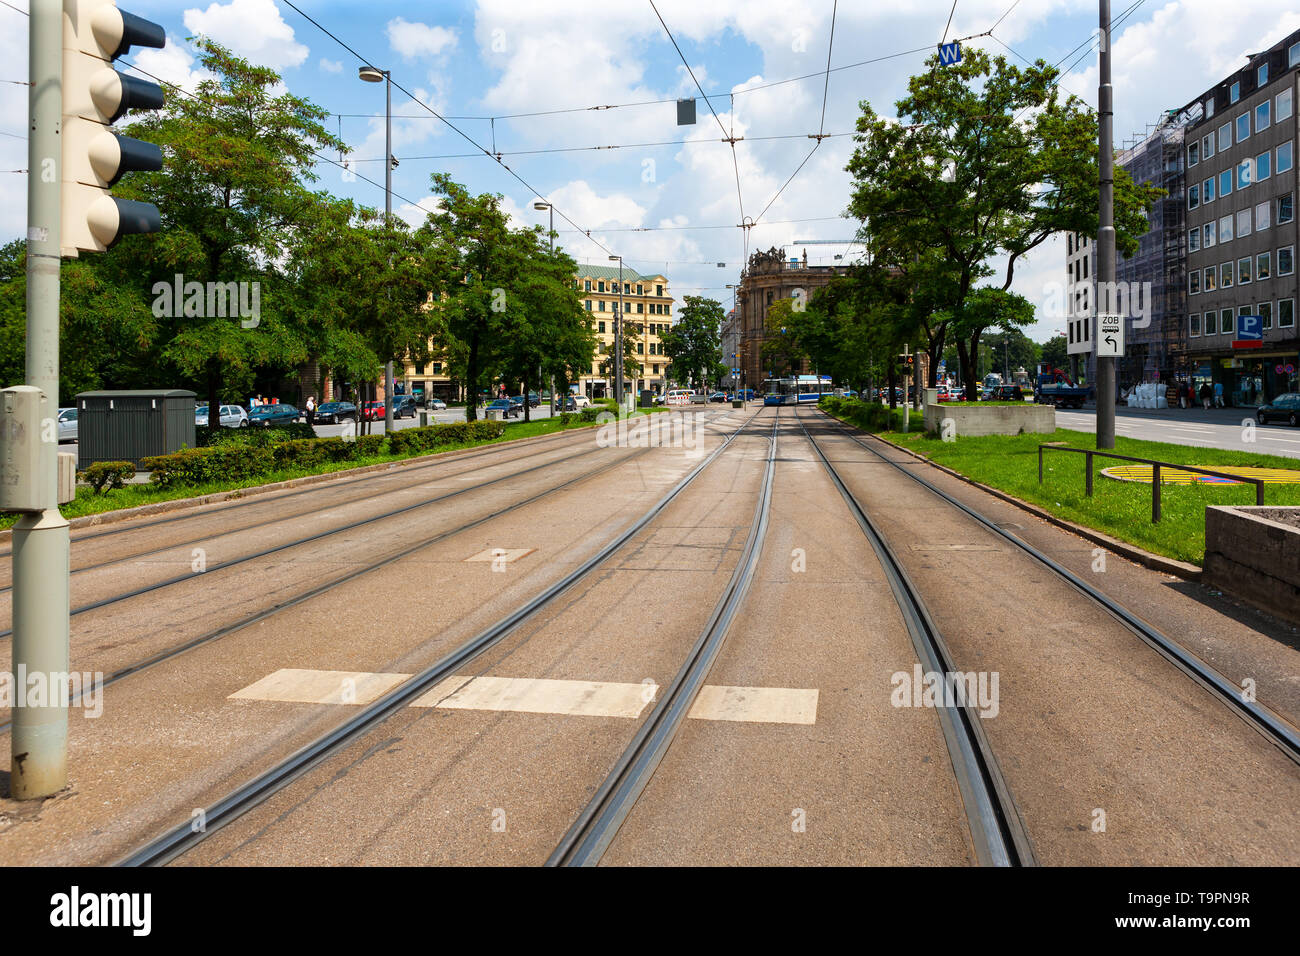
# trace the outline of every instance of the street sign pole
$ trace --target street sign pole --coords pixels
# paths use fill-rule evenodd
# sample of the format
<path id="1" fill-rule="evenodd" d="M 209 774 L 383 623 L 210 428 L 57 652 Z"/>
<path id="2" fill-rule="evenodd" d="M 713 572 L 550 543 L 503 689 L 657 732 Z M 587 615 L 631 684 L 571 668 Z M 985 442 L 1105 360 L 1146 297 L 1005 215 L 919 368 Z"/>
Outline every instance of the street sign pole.
<path id="1" fill-rule="evenodd" d="M 1116 246 L 1113 219 L 1113 91 L 1111 81 L 1111 22 L 1109 0 L 1099 0 L 1100 51 L 1098 112 L 1099 116 L 1099 187 L 1100 201 L 1096 275 L 1098 290 L 1105 288 L 1108 299 L 1114 292 Z M 1096 448 L 1113 449 L 1115 444 L 1116 369 L 1114 356 L 1102 356 L 1100 333 L 1097 337 L 1097 395 Z M 1112 312 L 1118 303 L 1108 302 L 1094 302 L 1099 311 Z"/>

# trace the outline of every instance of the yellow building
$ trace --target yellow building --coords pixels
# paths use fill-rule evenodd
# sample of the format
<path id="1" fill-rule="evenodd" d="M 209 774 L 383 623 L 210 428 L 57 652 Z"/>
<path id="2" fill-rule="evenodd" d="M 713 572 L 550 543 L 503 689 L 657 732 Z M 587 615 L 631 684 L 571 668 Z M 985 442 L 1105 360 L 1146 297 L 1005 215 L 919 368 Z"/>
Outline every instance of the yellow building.
<path id="1" fill-rule="evenodd" d="M 639 274 L 625 265 L 622 270 L 622 306 L 625 319 L 624 336 L 633 343 L 633 358 L 642 365 L 640 375 L 634 379 L 625 364 L 625 389 L 648 389 L 660 393 L 666 389 L 671 361 L 663 352 L 661 334 L 671 326 L 672 298 L 668 293 L 667 278 L 661 274 Z M 590 374 L 580 375 L 578 383 L 583 393 L 594 398 L 613 395 L 613 380 L 603 369 L 613 369 L 615 321 L 620 306 L 619 267 L 579 263 L 576 283 L 584 307 L 590 315 L 591 325 L 598 343 Z"/>
<path id="2" fill-rule="evenodd" d="M 662 393 L 666 388 L 671 360 L 664 354 L 660 334 L 671 325 L 672 297 L 667 294 L 667 279 L 661 274 L 639 274 L 624 266 L 622 304 L 626 318 L 624 334 L 633 344 L 633 356 L 641 365 L 641 371 L 634 381 L 625 365 L 625 388 Z M 577 383 L 582 393 L 595 399 L 613 394 L 613 380 L 602 371 L 606 366 L 612 370 L 615 322 L 619 307 L 619 270 L 617 266 L 579 264 L 575 284 L 597 340 L 596 354 L 590 369 L 579 375 Z M 463 383 L 451 379 L 447 362 L 440 358 L 418 365 L 409 358 L 395 369 L 395 379 L 400 391 L 420 398 L 437 397 L 449 401 L 463 399 Z M 382 397 L 382 381 L 378 393 Z"/>

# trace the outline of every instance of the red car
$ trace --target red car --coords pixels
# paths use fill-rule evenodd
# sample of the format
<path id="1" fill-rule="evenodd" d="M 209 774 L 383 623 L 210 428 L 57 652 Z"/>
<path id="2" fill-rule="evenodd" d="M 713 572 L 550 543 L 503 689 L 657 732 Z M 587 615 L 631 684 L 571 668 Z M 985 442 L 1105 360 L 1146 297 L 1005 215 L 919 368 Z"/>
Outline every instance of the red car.
<path id="1" fill-rule="evenodd" d="M 385 414 L 385 403 L 382 401 L 372 401 L 364 403 L 362 412 L 364 421 L 380 421 L 384 420 Z"/>

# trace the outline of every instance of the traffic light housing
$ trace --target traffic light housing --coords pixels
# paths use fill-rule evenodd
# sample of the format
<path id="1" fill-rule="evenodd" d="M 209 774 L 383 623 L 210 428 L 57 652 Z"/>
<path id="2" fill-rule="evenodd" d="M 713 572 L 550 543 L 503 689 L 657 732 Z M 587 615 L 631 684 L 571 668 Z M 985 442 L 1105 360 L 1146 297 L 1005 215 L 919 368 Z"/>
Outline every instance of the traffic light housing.
<path id="1" fill-rule="evenodd" d="M 158 231 L 161 227 L 159 210 L 152 204 L 115 198 L 109 190 L 127 172 L 161 170 L 163 154 L 157 145 L 121 136 L 109 127 L 127 112 L 162 108 L 164 100 L 160 85 L 116 72 L 111 64 L 133 46 L 165 47 L 165 32 L 162 26 L 118 9 L 114 0 L 63 0 L 62 165 L 62 218 L 61 253 L 75 258 L 80 252 L 104 252 L 123 235 Z"/>

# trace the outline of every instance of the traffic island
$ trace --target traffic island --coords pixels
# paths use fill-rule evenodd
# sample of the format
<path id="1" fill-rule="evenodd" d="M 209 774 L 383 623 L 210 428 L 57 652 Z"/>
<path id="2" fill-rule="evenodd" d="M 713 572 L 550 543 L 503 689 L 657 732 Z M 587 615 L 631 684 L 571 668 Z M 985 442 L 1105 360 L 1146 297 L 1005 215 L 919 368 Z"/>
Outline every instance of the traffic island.
<path id="1" fill-rule="evenodd" d="M 1207 506 L 1206 513 L 1204 570 L 1202 579 L 1205 584 L 1241 598 L 1264 611 L 1289 622 L 1300 624 L 1300 507 L 1250 506 Z"/>
<path id="2" fill-rule="evenodd" d="M 956 438 L 995 435 L 1046 434 L 1056 432 L 1055 407 L 1026 402 L 1011 404 L 949 403 L 927 402 L 924 412 L 925 430 L 929 433 Z"/>

